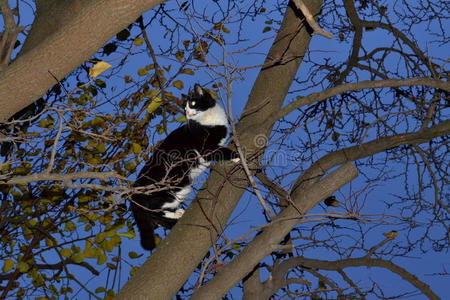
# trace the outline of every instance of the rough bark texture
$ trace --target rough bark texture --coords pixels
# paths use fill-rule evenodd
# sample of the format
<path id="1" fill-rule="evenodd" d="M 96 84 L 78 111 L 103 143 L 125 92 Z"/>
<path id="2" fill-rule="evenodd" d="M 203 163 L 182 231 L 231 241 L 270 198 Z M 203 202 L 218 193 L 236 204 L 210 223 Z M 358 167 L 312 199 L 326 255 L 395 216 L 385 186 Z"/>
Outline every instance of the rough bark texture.
<path id="1" fill-rule="evenodd" d="M 231 172 L 231 166 L 218 168 L 209 178 L 204 189 L 197 195 L 197 199 L 191 206 L 169 235 L 158 247 L 156 251 L 150 258 L 127 283 L 116 298 L 118 299 L 171 299 L 182 286 L 195 269 L 221 231 L 242 195 L 244 191 L 241 187 L 237 186 L 245 177 L 242 171 Z M 237 132 L 241 145 L 250 152 L 255 149 L 254 139 L 258 134 L 269 135 L 274 124 L 260 124 L 261 120 L 267 119 L 269 115 L 281 107 L 311 39 L 311 32 L 297 12 L 291 2 L 274 43 L 266 58 L 265 67 L 261 71 L 254 85 L 246 106 L 245 111 L 237 127 Z M 321 0 L 308 0 L 307 4 L 313 14 L 318 14 L 321 4 Z"/>
<path id="2" fill-rule="evenodd" d="M 60 80 L 91 56 L 108 40 L 115 34 L 134 21 L 145 11 L 163 2 L 163 0 L 91 0 L 87 1 L 73 0 L 64 2 L 52 1 L 47 2 L 43 1 L 37 1 L 38 15 L 28 40 L 24 46 L 24 52 L 8 67 L 0 75 L 0 122 L 5 121 L 16 112 L 37 100 L 50 88 L 57 83 L 51 74 Z"/>
<path id="3" fill-rule="evenodd" d="M 220 299 L 247 274 L 263 259 L 273 251 L 272 246 L 277 246 L 299 221 L 303 215 L 325 198 L 329 196 L 338 189 L 349 182 L 357 176 L 358 172 L 356 168 L 350 163 L 343 166 L 307 190 L 296 192 L 292 194 L 292 200 L 295 204 L 295 207 L 291 205 L 286 208 L 273 220 L 271 225 L 263 230 L 235 259 L 225 266 L 221 268 L 214 278 L 210 280 L 207 284 L 196 291 L 190 299 L 193 300 L 209 300 Z"/>

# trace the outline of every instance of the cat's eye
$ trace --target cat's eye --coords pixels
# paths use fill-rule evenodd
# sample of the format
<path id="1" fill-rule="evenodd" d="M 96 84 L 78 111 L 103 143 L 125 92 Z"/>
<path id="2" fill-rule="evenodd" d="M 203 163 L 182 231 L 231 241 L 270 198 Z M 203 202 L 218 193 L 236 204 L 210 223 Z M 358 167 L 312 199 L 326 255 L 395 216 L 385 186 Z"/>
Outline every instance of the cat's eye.
<path id="1" fill-rule="evenodd" d="M 195 106 L 196 105 L 196 101 L 191 101 L 190 105 L 191 103 L 191 106 Z"/>

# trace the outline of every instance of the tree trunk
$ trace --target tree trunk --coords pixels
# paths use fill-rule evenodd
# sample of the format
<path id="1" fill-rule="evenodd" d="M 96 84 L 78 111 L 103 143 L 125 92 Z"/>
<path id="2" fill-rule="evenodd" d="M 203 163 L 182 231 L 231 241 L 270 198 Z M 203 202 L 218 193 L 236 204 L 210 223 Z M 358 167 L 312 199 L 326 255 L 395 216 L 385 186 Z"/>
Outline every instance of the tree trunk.
<path id="1" fill-rule="evenodd" d="M 92 0 L 86 1 L 76 0 L 60 2 L 51 1 L 47 2 L 43 1 L 37 1 L 38 12 L 36 21 L 24 46 L 23 53 L 8 67 L 0 73 L 0 122 L 7 120 L 15 113 L 37 100 L 50 88 L 57 83 L 53 75 L 59 80 L 63 78 L 92 55 L 107 41 L 115 34 L 134 21 L 145 11 L 163 2 L 163 0 Z"/>
<path id="2" fill-rule="evenodd" d="M 212 174 L 208 180 L 205 187 L 197 196 L 197 200 L 193 203 L 167 237 L 150 257 L 127 283 L 119 293 L 116 299 L 172 299 L 192 273 L 223 229 L 233 210 L 244 192 L 243 188 L 236 186 L 241 183 L 247 184 L 243 171 L 232 172 L 231 166 L 217 168 Z M 301 15 L 291 2 L 287 9 L 283 22 L 275 40 L 266 58 L 265 66 L 260 72 L 252 90 L 242 117 L 237 127 L 237 135 L 242 146 L 249 152 L 257 150 L 254 139 L 258 134 L 268 136 L 271 131 L 273 124 L 260 124 L 261 120 L 265 120 L 275 111 L 280 109 L 307 49 L 311 38 L 311 31 Z M 306 2 L 312 13 L 318 13 L 322 0 L 307 0 Z"/>

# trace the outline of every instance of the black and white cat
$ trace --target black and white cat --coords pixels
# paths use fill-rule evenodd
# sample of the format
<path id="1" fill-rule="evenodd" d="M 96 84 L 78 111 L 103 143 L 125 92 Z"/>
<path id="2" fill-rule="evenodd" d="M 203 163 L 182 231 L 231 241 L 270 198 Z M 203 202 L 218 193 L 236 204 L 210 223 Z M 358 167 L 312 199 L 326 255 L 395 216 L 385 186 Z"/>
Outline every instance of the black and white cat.
<path id="1" fill-rule="evenodd" d="M 208 167 L 211 161 L 228 160 L 239 161 L 237 153 L 223 146 L 227 136 L 227 117 L 221 106 L 217 104 L 209 92 L 196 83 L 194 89 L 187 96 L 183 95 L 186 101 L 186 116 L 188 120 L 186 124 L 171 132 L 155 151 L 150 159 L 143 168 L 133 186 L 137 191 L 132 197 L 131 208 L 139 230 L 142 247 L 147 250 L 155 249 L 154 231 L 159 225 L 170 229 L 183 214 L 184 210 L 178 207 L 191 192 L 192 182 Z"/>

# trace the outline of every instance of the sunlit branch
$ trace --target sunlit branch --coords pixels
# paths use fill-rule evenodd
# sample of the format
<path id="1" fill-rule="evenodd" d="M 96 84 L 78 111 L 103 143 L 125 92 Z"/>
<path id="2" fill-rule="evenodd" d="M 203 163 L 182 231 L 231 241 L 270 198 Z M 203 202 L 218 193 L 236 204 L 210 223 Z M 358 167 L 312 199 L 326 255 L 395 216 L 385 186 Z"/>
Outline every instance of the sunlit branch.
<path id="1" fill-rule="evenodd" d="M 277 245 L 298 222 L 296 218 L 273 224 L 264 230 L 231 262 L 221 268 L 214 278 L 195 292 L 192 296 L 191 300 L 208 299 L 219 299 L 231 289 L 236 283 L 253 269 L 261 260 L 272 252 L 271 245 Z M 327 176 L 321 181 L 303 191 L 298 197 L 293 199 L 296 205 L 302 209 L 303 215 L 318 203 L 338 189 L 349 182 L 357 176 L 358 172 L 356 168 L 350 164 L 346 164 L 341 167 Z M 288 206 L 274 219 L 290 217 L 295 217 L 302 218 L 297 209 L 292 206 Z"/>
<path id="2" fill-rule="evenodd" d="M 422 85 L 434 88 L 438 88 L 446 91 L 450 91 L 450 82 L 443 81 L 426 78 L 413 78 L 409 79 L 396 79 L 380 80 L 374 81 L 370 80 L 352 83 L 348 83 L 326 89 L 324 91 L 312 93 L 307 96 L 298 99 L 285 106 L 280 110 L 274 113 L 266 120 L 262 123 L 275 121 L 287 115 L 300 107 L 320 102 L 337 95 L 351 91 L 356 91 L 364 89 L 384 88 L 391 87 L 411 86 Z"/>
<path id="3" fill-rule="evenodd" d="M 293 1 L 297 7 L 302 12 L 306 19 L 308 23 L 314 31 L 315 34 L 321 35 L 328 38 L 333 38 L 333 34 L 330 34 L 332 33 L 326 31 L 319 26 L 315 20 L 313 15 L 309 10 L 307 6 L 303 3 L 303 0 L 293 0 Z"/>
<path id="4" fill-rule="evenodd" d="M 293 190 L 306 187 L 319 179 L 321 175 L 333 167 L 343 163 L 353 161 L 367 157 L 391 148 L 406 144 L 417 144 L 425 142 L 437 137 L 447 135 L 450 133 L 450 119 L 430 128 L 416 132 L 400 134 L 381 138 L 362 144 L 342 149 L 331 153 L 321 158 L 312 165 L 297 181 L 294 185 Z"/>
<path id="5" fill-rule="evenodd" d="M 12 53 L 16 42 L 18 34 L 25 28 L 17 25 L 14 18 L 14 14 L 12 10 L 9 5 L 8 0 L 0 0 L 0 13 L 3 17 L 4 25 L 4 31 L 0 35 L 0 71 L 7 67 L 10 62 Z"/>

